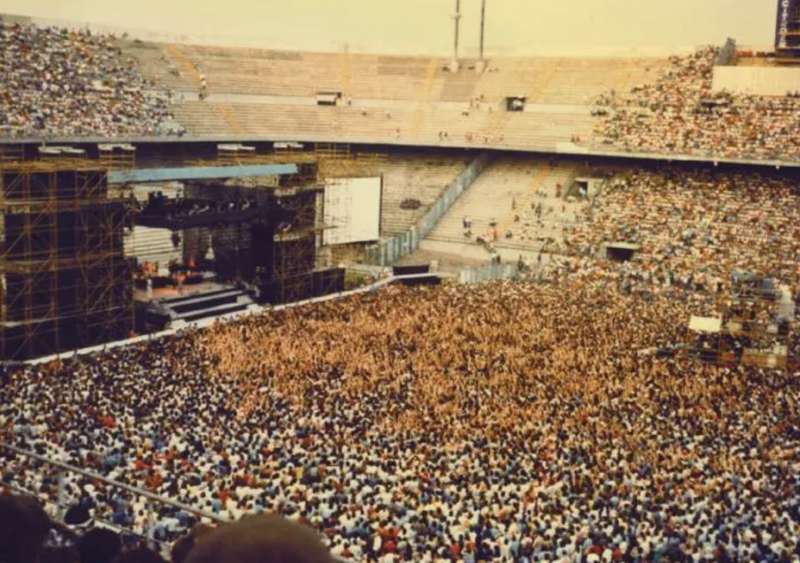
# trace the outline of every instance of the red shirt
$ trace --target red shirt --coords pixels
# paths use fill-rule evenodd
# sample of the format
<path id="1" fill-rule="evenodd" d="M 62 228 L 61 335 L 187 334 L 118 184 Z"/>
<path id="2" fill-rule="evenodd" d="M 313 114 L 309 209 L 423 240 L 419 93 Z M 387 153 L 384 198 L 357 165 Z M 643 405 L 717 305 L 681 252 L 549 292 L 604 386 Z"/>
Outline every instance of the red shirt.
<path id="1" fill-rule="evenodd" d="M 461 546 L 457 543 L 455 543 L 450 546 L 449 550 L 451 554 L 452 557 L 457 560 L 460 558 L 461 552 Z"/>

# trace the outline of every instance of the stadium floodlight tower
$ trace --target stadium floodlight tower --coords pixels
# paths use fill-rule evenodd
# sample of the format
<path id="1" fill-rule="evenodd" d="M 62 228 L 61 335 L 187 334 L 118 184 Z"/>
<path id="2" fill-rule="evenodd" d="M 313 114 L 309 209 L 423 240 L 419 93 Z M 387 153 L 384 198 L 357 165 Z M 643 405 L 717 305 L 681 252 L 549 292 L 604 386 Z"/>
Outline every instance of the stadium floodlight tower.
<path id="1" fill-rule="evenodd" d="M 449 70 L 452 72 L 458 72 L 459 68 L 459 59 L 458 55 L 459 37 L 461 14 L 460 8 L 461 4 L 461 0 L 456 0 L 456 9 L 454 17 L 454 49 L 453 58 L 449 66 Z"/>
<path id="2" fill-rule="evenodd" d="M 486 64 L 484 53 L 485 25 L 486 0 L 482 0 L 481 7 L 480 37 L 480 55 L 478 63 L 476 65 L 476 72 L 480 74 L 485 70 Z"/>

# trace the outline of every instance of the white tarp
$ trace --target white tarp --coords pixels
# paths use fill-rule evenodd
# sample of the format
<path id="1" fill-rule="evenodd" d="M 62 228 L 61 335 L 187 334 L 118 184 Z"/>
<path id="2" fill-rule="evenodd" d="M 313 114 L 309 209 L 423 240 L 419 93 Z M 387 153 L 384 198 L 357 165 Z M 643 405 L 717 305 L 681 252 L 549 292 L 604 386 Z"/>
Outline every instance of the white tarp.
<path id="1" fill-rule="evenodd" d="M 784 96 L 789 92 L 795 92 L 800 91 L 800 68 L 794 67 L 781 67 L 761 66 L 757 67 L 741 66 L 715 66 L 713 73 L 713 82 L 712 91 L 717 92 L 724 90 L 735 93 L 749 94 L 769 96 Z"/>
<path id="2" fill-rule="evenodd" d="M 380 221 L 382 182 L 382 177 L 370 177 L 366 178 L 333 178 L 326 181 L 324 200 L 324 220 L 326 229 L 324 233 L 323 244 L 330 245 L 379 240 L 380 234 Z"/>
<path id="3" fill-rule="evenodd" d="M 707 333 L 720 333 L 722 322 L 721 318 L 711 317 L 702 317 L 692 316 L 689 325 L 689 329 L 696 332 Z"/>
<path id="4" fill-rule="evenodd" d="M 641 246 L 637 244 L 633 243 L 621 242 L 613 242 L 606 244 L 607 248 L 617 249 L 624 250 L 636 251 L 640 250 Z"/>

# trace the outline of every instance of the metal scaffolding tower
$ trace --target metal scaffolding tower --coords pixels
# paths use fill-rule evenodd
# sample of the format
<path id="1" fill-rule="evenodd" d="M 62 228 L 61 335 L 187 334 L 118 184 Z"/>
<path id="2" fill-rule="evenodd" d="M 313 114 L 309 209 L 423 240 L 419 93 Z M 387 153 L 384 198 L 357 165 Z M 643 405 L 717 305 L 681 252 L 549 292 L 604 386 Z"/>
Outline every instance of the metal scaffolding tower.
<path id="1" fill-rule="evenodd" d="M 0 352 L 4 360 L 21 359 L 50 354 L 69 349 L 126 337 L 133 328 L 132 273 L 123 251 L 123 230 L 128 220 L 127 194 L 122 190 L 108 191 L 107 170 L 90 161 L 71 159 L 49 159 L 38 161 L 0 163 Z"/>
<path id="2" fill-rule="evenodd" d="M 484 50 L 485 28 L 486 0 L 482 0 L 481 9 L 481 14 L 480 37 L 480 61 L 484 61 Z"/>
<path id="3" fill-rule="evenodd" d="M 286 225 L 284 230 L 279 224 L 274 237 L 274 244 L 272 277 L 275 288 L 274 299 L 282 303 L 304 299 L 313 293 L 313 278 L 310 274 L 316 267 L 320 229 L 318 215 L 319 204 L 318 199 L 322 195 L 321 187 L 293 187 L 279 188 L 274 192 L 275 202 L 292 216 L 291 225 Z"/>

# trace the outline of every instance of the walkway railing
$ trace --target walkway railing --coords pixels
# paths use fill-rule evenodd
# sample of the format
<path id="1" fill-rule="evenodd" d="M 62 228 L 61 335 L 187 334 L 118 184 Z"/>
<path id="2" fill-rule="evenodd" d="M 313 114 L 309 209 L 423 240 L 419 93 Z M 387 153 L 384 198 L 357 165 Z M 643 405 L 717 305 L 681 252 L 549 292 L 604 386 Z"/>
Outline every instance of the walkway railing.
<path id="1" fill-rule="evenodd" d="M 449 210 L 453 204 L 474 182 L 490 162 L 490 153 L 482 153 L 469 164 L 444 191 L 422 218 L 408 230 L 368 248 L 366 252 L 367 263 L 383 266 L 389 265 L 401 258 L 417 250 L 421 241 L 430 234 L 441 219 Z"/>

